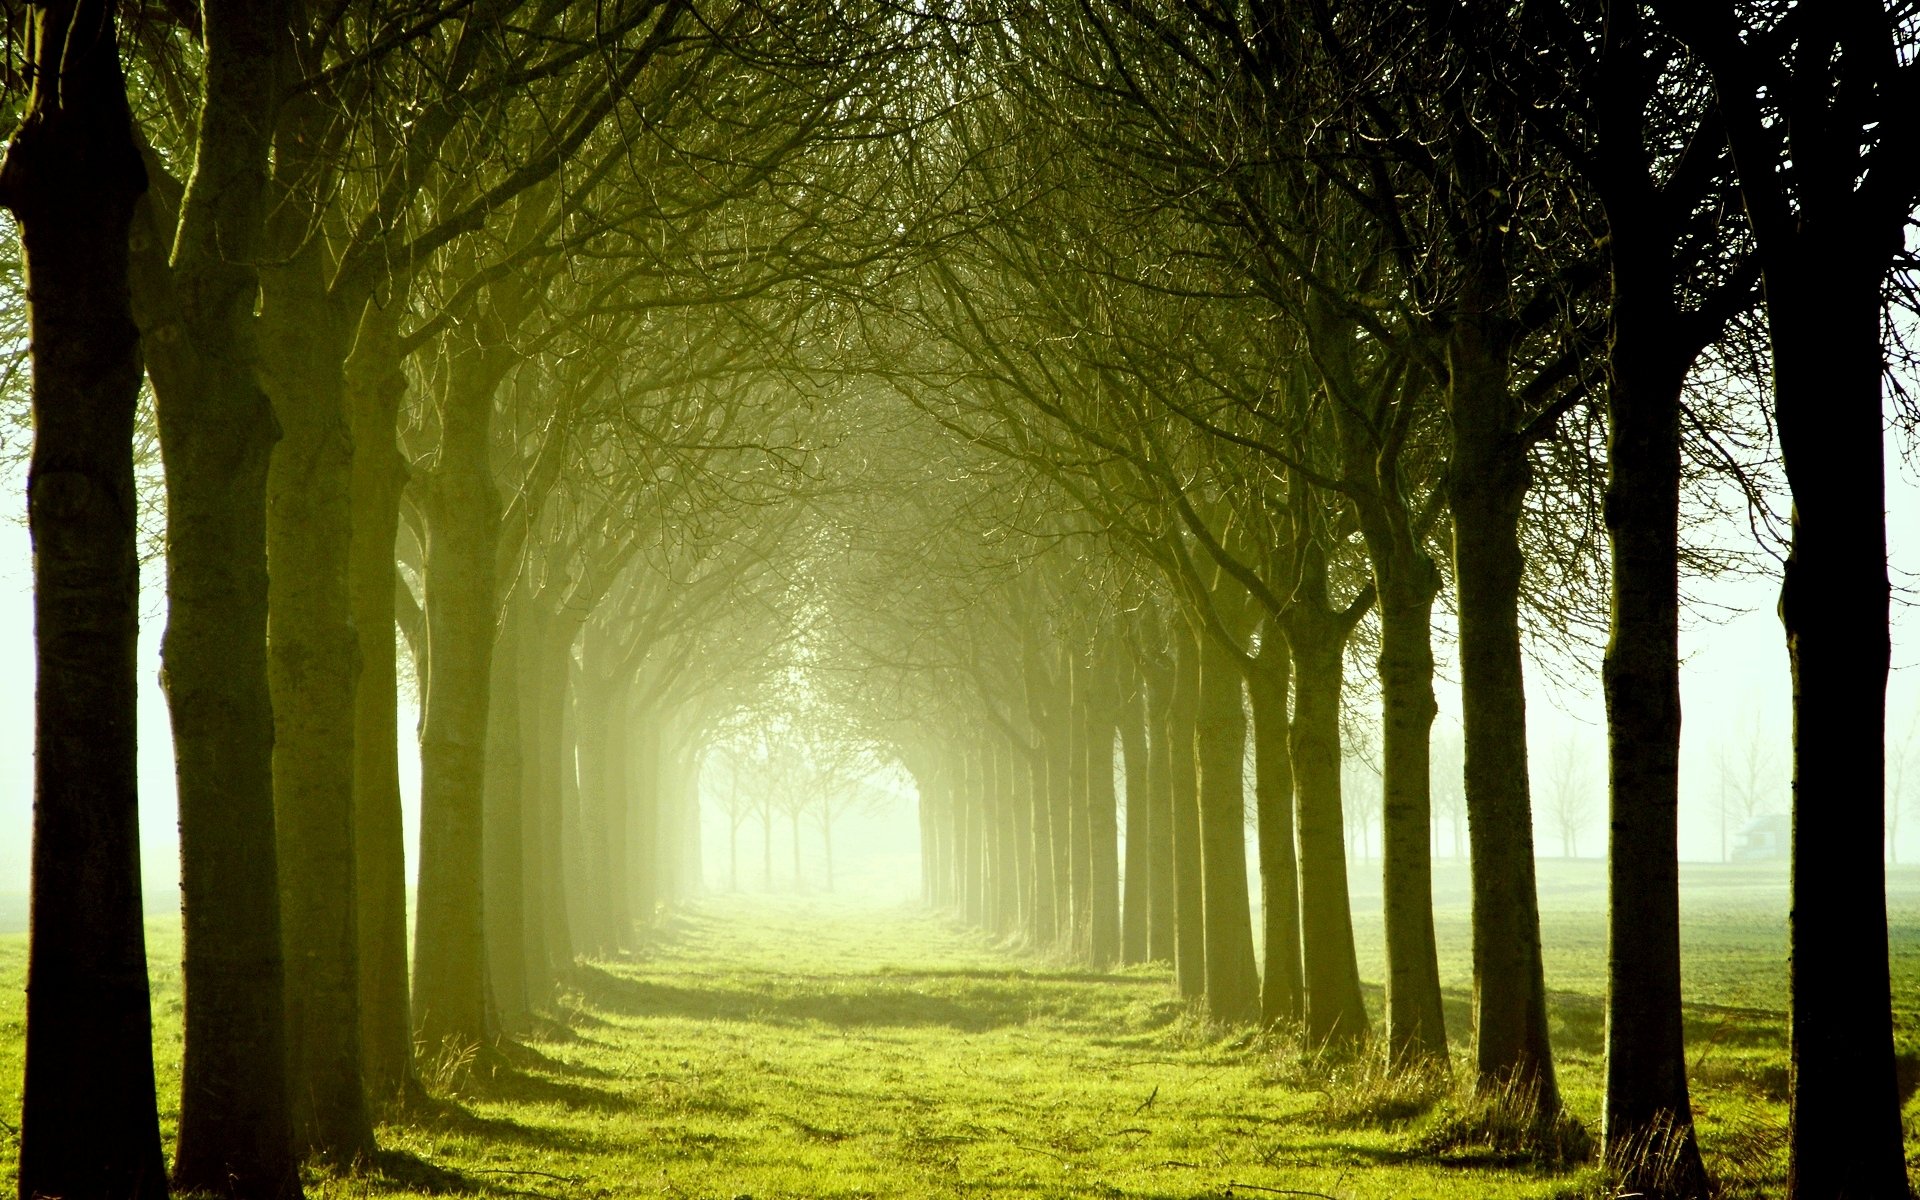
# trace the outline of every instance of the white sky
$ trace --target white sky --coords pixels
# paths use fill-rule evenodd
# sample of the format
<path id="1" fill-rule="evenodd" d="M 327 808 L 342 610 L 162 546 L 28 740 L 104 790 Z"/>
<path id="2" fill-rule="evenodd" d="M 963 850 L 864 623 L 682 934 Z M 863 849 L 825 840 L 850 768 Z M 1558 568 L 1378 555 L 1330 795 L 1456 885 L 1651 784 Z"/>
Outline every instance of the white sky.
<path id="1" fill-rule="evenodd" d="M 1682 857 L 1706 860 L 1719 858 L 1717 750 L 1724 740 L 1738 744 L 1755 723 L 1777 747 L 1779 808 L 1785 809 L 1789 690 L 1784 650 L 1773 610 L 1776 584 L 1770 578 L 1726 582 L 1692 581 L 1689 591 L 1733 613 L 1723 620 L 1692 615 L 1683 633 L 1683 687 L 1686 721 L 1683 761 Z M 0 478 L 0 915 L 26 890 L 29 861 L 33 661 L 31 650 L 30 566 L 22 478 Z M 157 682 L 161 572 L 154 563 L 144 579 L 140 711 L 143 862 L 150 910 L 169 911 L 177 896 L 177 839 L 168 720 Z M 1580 741 L 1598 796 L 1604 794 L 1604 724 L 1595 663 L 1581 686 L 1556 686 L 1536 670 L 1530 684 L 1530 722 L 1536 765 L 1571 735 Z M 1889 533 L 1896 590 L 1920 572 L 1920 486 L 1889 445 Z M 1911 728 L 1920 687 L 1920 618 L 1906 604 L 1897 604 L 1889 731 L 1897 741 Z M 417 824 L 418 766 L 412 736 L 415 714 L 402 709 L 402 788 L 406 800 L 410 866 Z M 1920 859 L 1920 811 L 1909 809 L 1898 847 L 1902 860 Z M 1597 806 L 1594 824 L 1581 839 L 1583 854 L 1599 854 L 1604 821 Z M 1444 682 L 1441 687 L 1442 723 L 1457 719 L 1457 694 Z M 891 891 L 906 883 L 899 864 L 888 864 L 882 890 Z M 708 827 L 710 862 L 724 843 L 724 826 Z M 1558 838 L 1542 823 L 1541 852 L 1558 853 Z M 896 852 L 897 828 L 881 841 Z M 725 884 L 716 861 L 711 882 Z"/>

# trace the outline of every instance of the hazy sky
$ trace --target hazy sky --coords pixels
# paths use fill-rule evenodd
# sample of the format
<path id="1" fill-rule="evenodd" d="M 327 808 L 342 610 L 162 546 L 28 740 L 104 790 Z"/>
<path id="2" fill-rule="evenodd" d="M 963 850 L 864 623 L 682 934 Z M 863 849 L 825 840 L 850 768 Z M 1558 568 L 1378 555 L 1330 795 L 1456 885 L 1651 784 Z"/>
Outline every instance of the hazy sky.
<path id="1" fill-rule="evenodd" d="M 1739 742 L 1755 724 L 1778 748 L 1780 808 L 1785 808 L 1789 692 L 1784 650 L 1774 610 L 1776 583 L 1769 580 L 1691 581 L 1688 590 L 1735 615 L 1692 613 L 1683 632 L 1686 732 L 1683 754 L 1682 856 L 1712 860 L 1719 856 L 1716 754 L 1723 742 Z M 29 860 L 33 659 L 31 651 L 30 568 L 22 479 L 0 477 L 0 896 L 25 892 Z M 177 844 L 171 757 L 165 706 L 157 684 L 161 571 L 151 563 L 144 582 L 141 657 L 141 738 L 142 838 L 149 909 L 168 910 L 177 899 Z M 1604 786 L 1604 727 L 1595 662 L 1578 685 L 1556 686 L 1537 670 L 1530 681 L 1529 705 L 1536 765 L 1569 737 L 1579 740 L 1597 798 L 1595 821 L 1581 840 L 1583 854 L 1600 853 L 1604 824 L 1598 800 Z M 1920 572 L 1920 485 L 1890 449 L 1889 533 L 1897 594 Z M 1920 687 L 1920 618 L 1905 603 L 1897 603 L 1889 733 L 1896 742 L 1908 736 Z M 418 766 L 411 736 L 415 714 L 402 711 L 402 787 L 407 806 L 410 860 L 417 820 Z M 1901 858 L 1920 859 L 1920 812 L 1910 811 L 1901 833 Z M 1440 688 L 1443 723 L 1457 720 L 1457 692 L 1444 680 Z M 1542 852 L 1557 853 L 1558 841 L 1543 828 Z M 717 864 L 710 832 L 709 862 Z"/>

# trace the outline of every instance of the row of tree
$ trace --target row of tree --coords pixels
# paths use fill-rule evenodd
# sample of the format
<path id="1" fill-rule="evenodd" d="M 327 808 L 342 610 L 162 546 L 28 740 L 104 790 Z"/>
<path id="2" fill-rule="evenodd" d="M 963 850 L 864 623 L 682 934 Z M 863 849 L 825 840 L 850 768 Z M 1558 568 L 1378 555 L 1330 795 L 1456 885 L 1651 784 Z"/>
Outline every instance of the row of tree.
<path id="1" fill-rule="evenodd" d="M 289 1197 L 305 1152 L 350 1162 L 373 1149 L 373 1112 L 413 1090 L 413 1057 L 483 1047 L 547 1004 L 576 955 L 616 952 L 697 862 L 693 782 L 705 748 L 799 675 L 842 744 L 882 747 L 920 781 L 929 897 L 1093 962 L 1172 958 L 1181 987 L 1225 1021 L 1299 1022 L 1312 1044 L 1343 1049 L 1374 1035 L 1360 1000 L 1343 852 L 1342 711 L 1378 713 L 1389 1051 L 1400 1062 L 1446 1057 L 1430 897 L 1436 606 L 1454 616 L 1472 878 L 1475 1078 L 1557 1111 L 1535 894 L 1522 637 L 1604 631 L 1612 839 L 1606 1150 L 1634 1191 L 1703 1196 L 1681 1030 L 1677 881 L 1679 573 L 1712 557 L 1683 536 L 1747 446 L 1776 446 L 1794 511 L 1781 610 L 1794 671 L 1793 1186 L 1796 1196 L 1904 1195 L 1880 858 L 1884 697 L 1888 654 L 1881 385 L 1919 175 L 1914 16 L 1903 4 L 1495 3 L 984 3 L 934 11 L 691 0 L 390 0 L 359 6 L 222 0 L 119 11 L 109 0 L 46 0 L 25 14 L 21 119 L 0 182 L 24 242 L 32 328 L 38 684 L 33 933 L 21 1179 L 23 1195 L 160 1195 L 133 797 L 134 425 L 149 380 L 167 478 L 168 626 L 163 658 L 180 787 L 187 1013 L 176 1187 Z M 422 825 L 413 956 L 408 960 L 394 714 L 403 668 L 421 696 Z M 1245 875 L 1248 754 L 1264 907 L 1256 936 Z M 1114 756 L 1127 779 L 1124 896 Z"/>

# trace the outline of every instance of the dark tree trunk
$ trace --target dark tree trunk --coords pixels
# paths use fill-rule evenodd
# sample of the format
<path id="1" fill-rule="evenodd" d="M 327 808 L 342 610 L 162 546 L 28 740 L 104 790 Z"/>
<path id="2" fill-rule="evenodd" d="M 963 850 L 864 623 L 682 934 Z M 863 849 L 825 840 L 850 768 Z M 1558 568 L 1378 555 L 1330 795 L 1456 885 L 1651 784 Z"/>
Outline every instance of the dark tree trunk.
<path id="1" fill-rule="evenodd" d="M 1304 1015 L 1298 876 L 1295 845 L 1294 776 L 1289 746 L 1288 694 L 1291 680 L 1291 660 L 1278 628 L 1270 628 L 1248 677 L 1255 749 L 1258 850 L 1263 892 L 1263 929 L 1265 974 L 1262 982 L 1261 1015 L 1264 1025 L 1299 1023 Z"/>
<path id="2" fill-rule="evenodd" d="M 0 168 L 0 199 L 19 221 L 29 291 L 34 441 L 28 486 L 28 511 L 34 551 L 36 681 L 31 920 L 19 1169 L 20 1194 L 82 1200 L 162 1200 L 167 1191 L 157 1123 L 140 882 L 135 721 L 138 578 L 131 443 L 142 364 L 129 291 L 128 238 L 135 203 L 146 185 L 119 70 L 112 5 L 50 3 L 30 11 L 35 87 Z"/>
<path id="3" fill-rule="evenodd" d="M 1449 345 L 1450 497 L 1452 505 L 1464 738 L 1464 773 L 1472 867 L 1476 1072 L 1482 1086 L 1510 1083 L 1536 1091 L 1541 1114 L 1557 1111 L 1559 1100 L 1550 1047 L 1538 916 L 1527 756 L 1526 709 L 1518 613 L 1523 564 L 1518 525 L 1531 473 L 1509 377 L 1507 331 L 1502 324 L 1504 265 L 1478 265 Z"/>
<path id="4" fill-rule="evenodd" d="M 1893 1046 L 1883 857 L 1885 688 L 1890 656 L 1880 341 L 1880 271 L 1861 271 L 1852 231 L 1828 228 L 1769 263 L 1766 280 L 1777 424 L 1793 501 L 1792 542 L 1778 604 L 1792 667 L 1794 723 L 1792 902 L 1789 916 L 1791 1104 L 1789 1195 L 1797 1198 L 1902 1197 L 1907 1187 Z"/>
<path id="5" fill-rule="evenodd" d="M 267 680 L 266 500 L 268 463 L 279 430 L 258 379 L 254 305 L 269 143 L 266 128 L 243 115 L 271 110 L 275 101 L 276 5 L 234 4 L 208 7 L 201 121 L 193 176 L 171 248 L 150 233 L 139 250 L 152 311 L 146 329 L 168 492 L 168 627 L 163 644 L 163 678 L 172 719 L 182 849 L 184 1037 L 180 1124 L 174 1164 L 175 1186 L 253 1199 L 299 1195 L 288 1095 L 284 976 L 272 779 L 273 719 Z"/>
<path id="6" fill-rule="evenodd" d="M 1305 1027 L 1308 1046 L 1344 1049 L 1366 1039 L 1368 1021 L 1359 985 L 1347 881 L 1342 802 L 1340 711 L 1345 644 L 1358 614 L 1333 612 L 1326 603 L 1325 567 L 1317 549 L 1309 551 L 1308 568 L 1287 612 L 1284 629 L 1294 669 L 1294 700 L 1289 747 L 1295 787 Z"/>
<path id="7" fill-rule="evenodd" d="M 1245 847 L 1245 717 L 1242 702 L 1242 673 L 1231 655 L 1211 636 L 1201 636 L 1199 644 L 1199 703 L 1196 715 L 1194 754 L 1198 779 L 1198 800 L 1204 899 L 1205 976 L 1209 1011 L 1216 1020 L 1232 1023 L 1254 1023 L 1261 1017 L 1260 981 L 1254 960 Z"/>
<path id="8" fill-rule="evenodd" d="M 1682 722 L 1679 670 L 1679 538 L 1682 387 L 1708 331 L 1683 318 L 1677 304 L 1671 198 L 1656 192 L 1646 134 L 1648 106 L 1658 85 L 1638 6 L 1609 13 L 1598 96 L 1600 194 L 1606 209 L 1612 285 L 1607 398 L 1609 474 L 1604 512 L 1611 548 L 1611 631 L 1603 665 L 1609 744 L 1609 944 L 1603 1139 L 1606 1158 L 1622 1190 L 1683 1200 L 1706 1197 L 1712 1192 L 1695 1137 L 1688 1084 L 1682 1009 L 1678 855 L 1679 768 Z"/>

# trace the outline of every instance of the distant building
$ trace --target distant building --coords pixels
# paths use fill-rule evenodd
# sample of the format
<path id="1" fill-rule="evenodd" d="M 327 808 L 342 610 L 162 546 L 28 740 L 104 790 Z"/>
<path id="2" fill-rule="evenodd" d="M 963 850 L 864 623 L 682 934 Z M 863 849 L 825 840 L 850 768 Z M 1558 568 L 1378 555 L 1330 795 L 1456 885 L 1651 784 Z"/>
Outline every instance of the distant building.
<path id="1" fill-rule="evenodd" d="M 1757 861 L 1780 860 L 1788 857 L 1791 844 L 1791 825 L 1789 816 L 1779 813 L 1769 813 L 1754 817 L 1743 827 L 1731 852 L 1732 861 Z"/>

